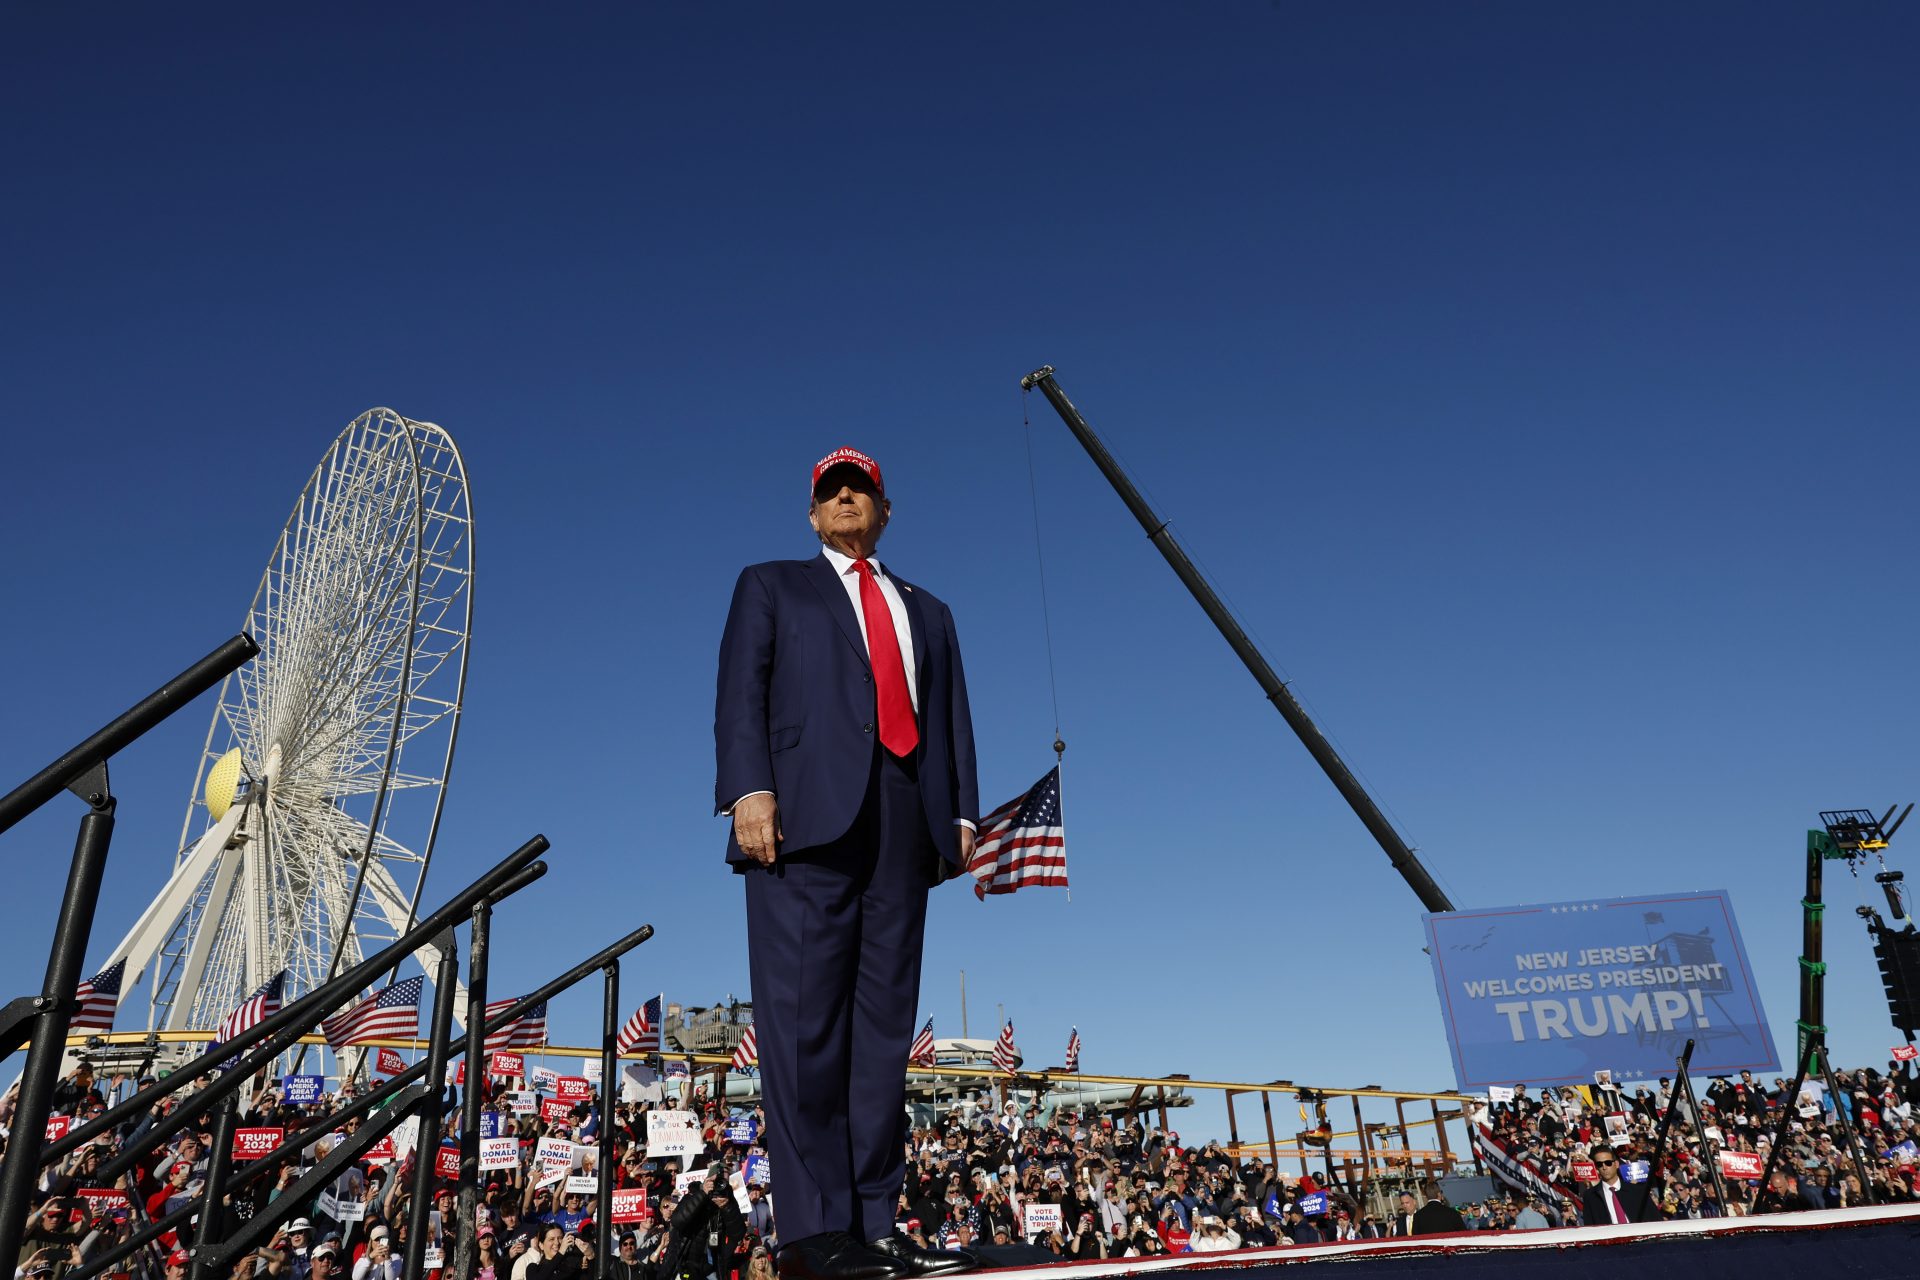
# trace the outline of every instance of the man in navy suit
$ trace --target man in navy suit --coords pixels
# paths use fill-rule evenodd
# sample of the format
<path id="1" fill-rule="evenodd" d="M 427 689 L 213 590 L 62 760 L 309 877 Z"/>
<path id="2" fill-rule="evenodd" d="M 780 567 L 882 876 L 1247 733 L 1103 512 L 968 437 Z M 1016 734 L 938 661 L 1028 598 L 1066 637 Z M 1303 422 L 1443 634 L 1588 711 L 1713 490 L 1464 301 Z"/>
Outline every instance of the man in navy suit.
<path id="1" fill-rule="evenodd" d="M 815 558 L 750 565 L 738 578 L 722 639 L 716 705 L 716 811 L 733 818 L 726 858 L 745 879 L 754 1014 L 782 1248 L 776 1261 L 783 1280 L 885 1280 L 966 1270 L 977 1264 L 969 1253 L 923 1249 L 896 1230 L 894 1210 L 904 1181 L 904 1072 L 914 1031 L 927 891 L 963 868 L 972 850 L 979 809 L 970 713 L 954 622 L 946 604 L 884 568 L 873 554 L 892 512 L 877 462 L 845 447 L 826 456 L 813 470 L 808 519 L 823 545 Z"/>

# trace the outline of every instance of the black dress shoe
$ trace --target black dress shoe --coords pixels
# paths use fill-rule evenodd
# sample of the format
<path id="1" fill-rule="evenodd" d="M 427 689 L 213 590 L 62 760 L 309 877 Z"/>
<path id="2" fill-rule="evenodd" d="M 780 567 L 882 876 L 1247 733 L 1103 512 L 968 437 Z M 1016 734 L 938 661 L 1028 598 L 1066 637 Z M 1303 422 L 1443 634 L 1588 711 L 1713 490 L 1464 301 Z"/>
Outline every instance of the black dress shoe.
<path id="1" fill-rule="evenodd" d="M 863 1246 L 847 1232 L 828 1232 L 783 1245 L 776 1254 L 775 1263 L 780 1280 L 903 1280 L 911 1272 L 908 1264 Z"/>
<path id="2" fill-rule="evenodd" d="M 977 1255 L 961 1250 L 940 1250 L 921 1247 L 909 1238 L 897 1232 L 867 1243 L 866 1249 L 908 1266 L 913 1277 L 953 1274 L 972 1270 L 980 1266 Z"/>

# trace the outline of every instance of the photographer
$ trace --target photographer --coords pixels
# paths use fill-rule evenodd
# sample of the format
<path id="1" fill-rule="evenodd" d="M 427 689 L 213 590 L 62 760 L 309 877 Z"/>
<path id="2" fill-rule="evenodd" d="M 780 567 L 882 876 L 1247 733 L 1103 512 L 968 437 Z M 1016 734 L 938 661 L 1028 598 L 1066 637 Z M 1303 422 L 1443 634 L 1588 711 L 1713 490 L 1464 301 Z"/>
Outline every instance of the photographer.
<path id="1" fill-rule="evenodd" d="M 1096 1229 L 1094 1212 L 1082 1211 L 1076 1219 L 1072 1237 L 1066 1241 L 1063 1256 L 1072 1261 L 1086 1261 L 1105 1258 L 1107 1254 L 1106 1240 Z"/>

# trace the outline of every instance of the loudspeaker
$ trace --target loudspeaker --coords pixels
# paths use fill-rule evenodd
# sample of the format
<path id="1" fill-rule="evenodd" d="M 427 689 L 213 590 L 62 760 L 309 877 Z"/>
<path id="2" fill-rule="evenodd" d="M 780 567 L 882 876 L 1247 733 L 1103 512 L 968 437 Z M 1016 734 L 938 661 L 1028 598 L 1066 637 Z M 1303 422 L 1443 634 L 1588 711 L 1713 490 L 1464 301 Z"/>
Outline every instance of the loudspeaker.
<path id="1" fill-rule="evenodd" d="M 1893 1025 L 1911 1039 L 1915 1031 L 1920 1028 L 1920 931 L 1910 924 L 1906 929 L 1898 931 L 1883 928 L 1875 930 L 1873 948 L 1886 991 Z"/>

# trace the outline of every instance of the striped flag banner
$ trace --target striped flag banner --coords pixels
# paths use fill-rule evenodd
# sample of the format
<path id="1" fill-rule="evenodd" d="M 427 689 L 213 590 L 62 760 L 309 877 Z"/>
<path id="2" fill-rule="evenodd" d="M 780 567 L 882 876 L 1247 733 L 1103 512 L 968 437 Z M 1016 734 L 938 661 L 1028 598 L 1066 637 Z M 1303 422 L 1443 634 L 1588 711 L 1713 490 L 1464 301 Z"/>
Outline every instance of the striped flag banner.
<path id="1" fill-rule="evenodd" d="M 415 1037 L 419 1026 L 419 1009 L 425 977 L 416 977 L 393 985 L 363 1000 L 351 1009 L 339 1012 L 323 1020 L 320 1027 L 328 1043 L 336 1049 L 384 1038 Z"/>
<path id="2" fill-rule="evenodd" d="M 618 1054 L 639 1053 L 654 1054 L 664 1052 L 664 993 L 650 999 L 637 1009 L 621 1029 L 617 1042 Z"/>
<path id="3" fill-rule="evenodd" d="M 504 1050 L 543 1047 L 547 1039 L 547 1004 L 543 1001 L 529 1008 L 515 1018 L 503 1024 L 495 1025 L 494 1019 L 517 1003 L 518 997 L 488 1003 L 485 1010 L 488 1027 L 484 1045 L 487 1054 Z"/>
<path id="4" fill-rule="evenodd" d="M 244 1033 L 281 1010 L 286 972 L 282 969 L 242 1002 L 221 1021 L 214 1033 L 216 1043 L 222 1043 Z"/>
<path id="5" fill-rule="evenodd" d="M 931 1067 L 936 1065 L 936 1055 L 933 1028 L 933 1020 L 930 1016 L 926 1023 L 915 1038 L 910 1049 L 908 1062 L 910 1066 L 920 1066 Z"/>
<path id="6" fill-rule="evenodd" d="M 976 878 L 975 893 L 983 901 L 986 895 L 1011 893 L 1029 885 L 1068 887 L 1060 790 L 1060 771 L 1057 765 L 1026 792 L 996 809 L 982 822 L 968 869 Z"/>
<path id="7" fill-rule="evenodd" d="M 730 1069 L 734 1071 L 744 1071 L 757 1064 L 758 1055 L 757 1044 L 757 1033 L 755 1025 L 749 1025 L 736 1048 L 731 1060 Z"/>
<path id="8" fill-rule="evenodd" d="M 992 1053 L 992 1065 L 996 1070 L 1009 1074 L 1016 1072 L 1022 1060 L 1015 1047 L 1012 1022 L 1008 1020 L 1004 1025 L 994 1045 Z"/>
<path id="9" fill-rule="evenodd" d="M 1064 1070 L 1070 1073 L 1077 1073 L 1080 1069 L 1081 1039 L 1075 1026 L 1071 1031 L 1066 1051 Z"/>
<path id="10" fill-rule="evenodd" d="M 70 1023 L 71 1031 L 90 1030 L 109 1031 L 112 1027 L 125 973 L 126 961 L 122 958 L 93 977 L 78 984 L 76 989 L 77 1009 Z"/>
<path id="11" fill-rule="evenodd" d="M 1545 1202 L 1578 1211 L 1579 1199 L 1573 1192 L 1549 1180 L 1539 1168 L 1522 1154 L 1493 1135 L 1489 1129 L 1475 1125 L 1473 1129 L 1473 1141 L 1487 1167 L 1504 1183 L 1527 1194 L 1540 1196 Z"/>

